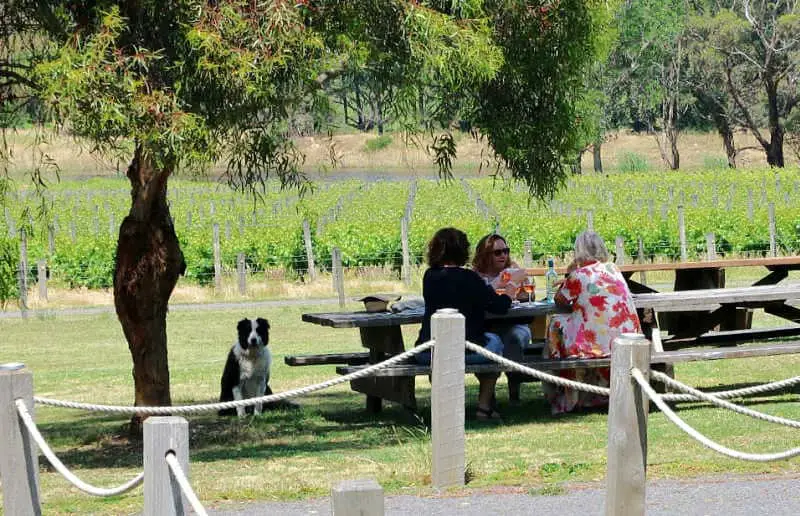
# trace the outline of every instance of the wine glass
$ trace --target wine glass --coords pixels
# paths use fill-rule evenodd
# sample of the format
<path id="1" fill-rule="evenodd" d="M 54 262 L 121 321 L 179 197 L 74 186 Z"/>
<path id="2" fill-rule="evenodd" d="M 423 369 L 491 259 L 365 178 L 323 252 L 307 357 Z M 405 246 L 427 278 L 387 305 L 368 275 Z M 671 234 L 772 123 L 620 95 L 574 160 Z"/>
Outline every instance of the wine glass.
<path id="1" fill-rule="evenodd" d="M 528 276 L 527 281 L 523 284 L 522 288 L 528 295 L 528 303 L 532 303 L 532 295 L 534 291 L 535 287 L 534 276 Z"/>

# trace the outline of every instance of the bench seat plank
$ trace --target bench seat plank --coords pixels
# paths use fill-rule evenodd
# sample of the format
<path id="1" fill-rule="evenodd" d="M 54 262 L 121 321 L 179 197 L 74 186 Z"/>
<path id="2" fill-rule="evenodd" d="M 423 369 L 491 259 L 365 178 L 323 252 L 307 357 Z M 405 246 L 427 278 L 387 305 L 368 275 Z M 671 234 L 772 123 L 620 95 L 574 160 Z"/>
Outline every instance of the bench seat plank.
<path id="1" fill-rule="evenodd" d="M 283 358 L 286 365 L 293 366 L 325 365 L 332 364 L 340 364 L 359 365 L 368 363 L 369 357 L 369 352 L 357 352 L 353 353 L 339 353 L 319 354 L 297 355 L 288 355 Z"/>
<path id="2" fill-rule="evenodd" d="M 662 364 L 671 364 L 695 361 L 714 360 L 765 356 L 800 353 L 800 341 L 788 342 L 755 346 L 745 346 L 717 349 L 683 350 L 654 353 L 651 358 L 651 365 Z M 610 358 L 597 358 L 599 359 L 526 360 L 521 363 L 532 368 L 545 371 L 553 371 L 583 368 L 610 367 Z M 421 376 L 430 374 L 430 366 L 415 364 L 404 364 L 389 367 L 376 372 L 376 376 Z M 466 364 L 466 373 L 484 373 L 508 371 L 512 369 L 492 362 L 485 364 Z M 336 368 L 337 374 L 349 374 L 360 370 L 367 366 L 340 366 Z"/>

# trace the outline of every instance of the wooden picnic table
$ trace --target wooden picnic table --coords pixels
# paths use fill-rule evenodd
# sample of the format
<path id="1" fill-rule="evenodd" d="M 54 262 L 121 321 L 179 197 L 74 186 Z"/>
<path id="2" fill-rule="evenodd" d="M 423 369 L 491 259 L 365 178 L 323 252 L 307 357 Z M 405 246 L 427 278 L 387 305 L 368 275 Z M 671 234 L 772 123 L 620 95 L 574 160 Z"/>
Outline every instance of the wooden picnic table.
<path id="1" fill-rule="evenodd" d="M 789 271 L 800 270 L 800 256 L 782 257 L 725 259 L 700 261 L 665 263 L 639 263 L 618 265 L 633 295 L 658 292 L 652 287 L 633 279 L 633 274 L 660 271 L 673 271 L 675 275 L 673 291 L 721 288 L 726 287 L 726 270 L 743 267 L 764 267 L 768 272 L 751 286 L 774 285 L 788 277 Z M 680 337 L 688 337 L 692 335 L 702 333 L 707 326 L 709 312 L 701 309 L 688 309 L 686 310 L 671 310 L 669 314 L 661 315 L 661 327 L 671 334 Z M 750 329 L 752 321 L 752 309 L 742 306 L 735 309 L 729 308 L 717 314 L 714 326 L 718 325 L 721 330 Z M 650 310 L 640 310 L 639 316 L 643 320 L 649 321 L 655 317 Z M 529 268 L 527 273 L 535 275 L 544 275 L 546 268 Z M 557 272 L 566 274 L 566 268 L 558 268 Z"/>
<path id="2" fill-rule="evenodd" d="M 706 289 L 659 293 L 635 294 L 634 301 L 637 309 L 651 309 L 660 312 L 695 310 L 709 311 L 711 315 L 703 325 L 694 327 L 694 333 L 688 337 L 681 335 L 676 340 L 685 346 L 698 345 L 724 346 L 761 338 L 794 336 L 800 334 L 800 326 L 758 330 L 737 330 L 729 332 L 709 332 L 719 319 L 726 316 L 729 311 L 740 307 L 764 309 L 768 313 L 781 317 L 795 323 L 800 323 L 800 310 L 787 303 L 800 298 L 800 285 L 773 285 L 724 289 Z M 401 329 L 402 325 L 422 323 L 425 309 L 420 308 L 397 313 L 339 312 L 302 314 L 302 321 L 334 328 L 358 328 L 362 346 L 369 351 L 366 357 L 356 354 L 325 354 L 308 357 L 285 357 L 288 365 L 306 365 L 332 363 L 343 363 L 354 365 L 378 363 L 405 350 Z M 380 411 L 383 399 L 397 402 L 409 408 L 415 408 L 414 375 L 407 376 L 383 376 L 366 378 L 351 382 L 351 389 L 367 395 L 367 409 L 374 412 Z M 542 301 L 530 303 L 514 303 L 506 314 L 487 314 L 487 318 L 514 321 L 527 321 L 559 311 L 556 305 Z M 655 338 L 654 351 L 664 352 L 659 339 Z M 652 335 L 657 336 L 661 333 L 656 327 Z"/>

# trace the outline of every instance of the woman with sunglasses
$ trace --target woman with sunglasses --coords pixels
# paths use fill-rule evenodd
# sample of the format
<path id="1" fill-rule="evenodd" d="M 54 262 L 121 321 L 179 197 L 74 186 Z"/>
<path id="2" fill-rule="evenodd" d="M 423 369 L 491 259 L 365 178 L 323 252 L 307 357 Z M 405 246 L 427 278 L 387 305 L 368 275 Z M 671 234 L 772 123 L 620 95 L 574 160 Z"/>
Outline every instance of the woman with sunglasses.
<path id="1" fill-rule="evenodd" d="M 519 266 L 511 260 L 509 246 L 504 238 L 498 234 L 489 234 L 480 239 L 477 245 L 473 261 L 473 268 L 492 288 L 501 289 L 508 287 L 509 280 L 503 277 L 503 272 L 509 269 L 515 269 L 520 270 Z M 487 331 L 499 335 L 504 345 L 504 356 L 511 360 L 518 361 L 522 359 L 524 348 L 531 342 L 531 334 L 530 327 L 526 324 L 500 323 L 491 323 L 487 322 Z M 520 375 L 513 373 L 507 373 L 510 400 L 513 404 L 519 401 Z M 517 286 L 521 287 L 527 281 L 527 277 L 522 273 L 522 279 L 515 278 L 519 273 L 512 276 L 512 281 L 518 281 Z M 517 292 L 517 300 L 528 300 L 528 297 L 520 287 Z"/>

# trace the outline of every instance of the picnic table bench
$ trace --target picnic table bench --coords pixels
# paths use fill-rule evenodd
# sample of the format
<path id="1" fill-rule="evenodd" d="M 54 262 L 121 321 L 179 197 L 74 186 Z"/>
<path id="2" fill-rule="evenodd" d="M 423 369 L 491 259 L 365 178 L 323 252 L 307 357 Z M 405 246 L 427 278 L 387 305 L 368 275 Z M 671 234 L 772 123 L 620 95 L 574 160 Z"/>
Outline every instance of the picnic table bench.
<path id="1" fill-rule="evenodd" d="M 774 343 L 775 339 L 800 336 L 800 326 L 786 326 L 777 328 L 712 331 L 713 323 L 734 309 L 744 307 L 751 309 L 757 308 L 795 323 L 800 323 L 800 309 L 790 305 L 789 301 L 800 299 L 800 285 L 771 285 L 725 289 L 705 289 L 674 292 L 656 292 L 633 295 L 637 310 L 650 309 L 661 313 L 702 310 L 707 313 L 702 324 L 694 326 L 692 334 L 666 335 L 663 339 L 655 321 L 643 323 L 645 334 L 649 334 L 653 343 L 652 364 L 668 368 L 679 362 L 774 355 L 800 352 L 800 340 Z M 422 308 L 396 313 L 341 312 L 303 314 L 302 321 L 333 328 L 359 328 L 362 346 L 368 351 L 360 353 L 336 353 L 285 357 L 286 364 L 293 365 L 341 364 L 335 369 L 340 375 L 354 372 L 367 365 L 380 362 L 391 356 L 405 351 L 401 329 L 404 324 L 420 324 L 425 313 Z M 384 399 L 396 402 L 413 409 L 416 405 L 414 376 L 430 374 L 430 366 L 411 364 L 399 364 L 382 370 L 375 376 L 351 382 L 351 389 L 367 395 L 367 410 L 378 412 Z M 518 322 L 529 322 L 537 317 L 544 317 L 557 311 L 556 304 L 540 302 L 514 304 L 505 315 L 487 314 L 487 318 Z M 608 359 L 545 360 L 539 356 L 527 354 L 521 362 L 541 370 L 560 370 L 581 367 L 600 367 L 609 365 Z M 491 363 L 467 365 L 467 373 L 508 371 L 507 367 Z M 737 346 L 756 340 L 773 340 L 761 346 Z M 714 345 L 715 349 L 680 349 Z"/>

